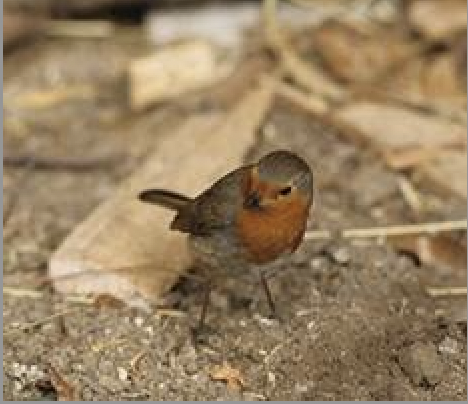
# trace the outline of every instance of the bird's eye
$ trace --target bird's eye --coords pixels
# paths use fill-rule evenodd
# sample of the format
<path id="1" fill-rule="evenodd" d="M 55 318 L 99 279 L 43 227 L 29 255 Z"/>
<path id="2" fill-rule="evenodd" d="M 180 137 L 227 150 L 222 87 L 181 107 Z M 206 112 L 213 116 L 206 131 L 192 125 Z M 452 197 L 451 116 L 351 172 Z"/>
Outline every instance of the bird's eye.
<path id="1" fill-rule="evenodd" d="M 286 196 L 290 194 L 292 190 L 293 189 L 289 186 L 284 188 L 279 191 L 279 195 L 284 196 Z"/>

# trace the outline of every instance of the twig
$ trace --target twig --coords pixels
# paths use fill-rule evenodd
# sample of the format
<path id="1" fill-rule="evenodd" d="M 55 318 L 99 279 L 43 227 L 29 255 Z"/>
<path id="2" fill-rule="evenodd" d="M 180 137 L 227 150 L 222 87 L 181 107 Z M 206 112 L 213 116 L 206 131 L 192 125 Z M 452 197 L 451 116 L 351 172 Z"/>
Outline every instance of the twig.
<path id="1" fill-rule="evenodd" d="M 81 308 L 74 308 L 72 309 L 67 309 L 53 314 L 40 320 L 34 322 L 22 324 L 19 328 L 15 328 L 7 330 L 3 334 L 4 336 L 16 333 L 21 332 L 38 327 L 47 323 L 55 319 L 65 315 L 81 310 Z"/>
<path id="2" fill-rule="evenodd" d="M 412 209 L 412 210 L 416 212 L 420 212 L 422 208 L 422 203 L 421 198 L 419 194 L 412 183 L 405 177 L 399 176 L 397 180 L 399 188 L 404 198 L 407 203 Z"/>
<path id="3" fill-rule="evenodd" d="M 304 63 L 297 55 L 289 44 L 287 39 L 278 27 L 276 15 L 277 7 L 277 0 L 264 0 L 263 5 L 265 32 L 268 44 L 271 48 L 279 57 L 284 67 L 291 77 L 301 86 L 313 93 L 322 96 L 327 99 L 335 101 L 341 101 L 345 96 L 345 90 L 328 78 L 313 65 Z"/>
<path id="4" fill-rule="evenodd" d="M 467 226 L 467 219 L 462 220 L 416 224 L 402 225 L 357 229 L 350 229 L 334 231 L 325 230 L 311 231 L 306 232 L 305 237 L 306 240 L 314 240 L 335 238 L 363 238 L 384 237 L 405 235 L 427 233 L 435 233 L 459 230 L 466 230 Z"/>
<path id="5" fill-rule="evenodd" d="M 41 299 L 45 297 L 43 292 L 32 289 L 27 289 L 17 288 L 10 286 L 3 286 L 3 294 L 15 297 L 24 298 Z M 63 299 L 71 303 L 88 304 L 90 305 L 95 303 L 95 298 L 85 296 L 81 295 L 66 295 Z"/>
<path id="6" fill-rule="evenodd" d="M 4 295 L 8 295 L 16 297 L 26 297 L 30 298 L 39 299 L 43 297 L 44 295 L 42 292 L 34 290 L 23 289 L 5 286 L 3 286 L 3 293 Z"/>
<path id="7" fill-rule="evenodd" d="M 65 20 L 50 20 L 46 22 L 44 31 L 47 36 L 64 37 L 87 38 L 93 39 L 106 38 L 113 34 L 114 30 L 114 25 L 109 21 L 103 21 L 91 20 L 87 21 Z"/>
<path id="8" fill-rule="evenodd" d="M 122 155 L 114 155 L 98 157 L 84 158 L 74 159 L 76 158 L 55 158 L 39 157 L 27 154 L 13 155 L 3 155 L 3 163 L 5 167 L 14 168 L 18 168 L 31 167 L 32 169 L 45 170 L 51 170 L 80 172 L 93 170 L 106 169 L 122 160 Z"/>
<path id="9" fill-rule="evenodd" d="M 428 287 L 426 290 L 428 294 L 432 297 L 437 297 L 458 296 L 466 296 L 467 294 L 467 287 Z"/>

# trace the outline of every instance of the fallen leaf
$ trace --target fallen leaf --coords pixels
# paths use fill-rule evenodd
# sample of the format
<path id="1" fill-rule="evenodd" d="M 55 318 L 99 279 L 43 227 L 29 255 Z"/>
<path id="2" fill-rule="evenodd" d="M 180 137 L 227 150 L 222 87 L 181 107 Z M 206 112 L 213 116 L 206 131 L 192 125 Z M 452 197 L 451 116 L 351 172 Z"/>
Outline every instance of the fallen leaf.
<path id="1" fill-rule="evenodd" d="M 211 378 L 216 381 L 226 381 L 228 389 L 239 391 L 245 384 L 245 383 L 240 371 L 232 367 L 225 361 L 222 366 L 219 366 L 212 370 L 210 373 Z"/>
<path id="2" fill-rule="evenodd" d="M 397 249 L 415 254 L 422 263 L 435 265 L 444 270 L 451 273 L 451 277 L 457 277 L 464 281 L 467 265 L 467 252 L 466 243 L 451 236 L 440 234 L 435 236 L 405 236 L 390 238 L 389 239 Z"/>
<path id="3" fill-rule="evenodd" d="M 53 366 L 49 364 L 48 367 L 48 375 L 49 373 L 51 383 L 56 392 L 58 401 L 72 401 L 79 400 L 75 387 L 66 380 L 60 374 Z"/>
<path id="4" fill-rule="evenodd" d="M 101 293 L 103 294 L 98 294 L 95 298 L 93 302 L 93 305 L 98 308 L 121 308 L 125 306 L 125 303 L 121 300 L 107 293 Z"/>
<path id="5" fill-rule="evenodd" d="M 460 145 L 466 144 L 466 126 L 449 120 L 412 111 L 406 108 L 370 102 L 353 102 L 337 110 L 333 120 L 351 130 L 343 132 L 368 141 L 371 146 L 384 151 L 395 148 L 413 147 L 417 146 L 426 147 L 434 147 Z"/>
<path id="6" fill-rule="evenodd" d="M 425 162 L 421 165 L 421 172 L 436 186 L 442 190 L 448 191 L 449 193 L 458 195 L 466 199 L 468 194 L 467 191 L 467 150 L 442 150 L 433 161 Z"/>
<path id="7" fill-rule="evenodd" d="M 410 4 L 408 15 L 409 21 L 413 26 L 418 31 L 430 39 L 435 40 L 443 40 L 467 28 L 467 5 L 466 0 L 415 0 Z"/>
<path id="8" fill-rule="evenodd" d="M 405 60 L 416 52 L 419 46 L 414 42 L 410 42 L 404 35 L 394 34 L 387 29 L 382 29 L 369 25 L 363 30 L 346 23 L 335 21 L 330 21 L 322 26 L 314 35 L 314 44 L 328 70 L 340 80 L 353 83 L 369 83 L 386 73 L 389 69 Z"/>

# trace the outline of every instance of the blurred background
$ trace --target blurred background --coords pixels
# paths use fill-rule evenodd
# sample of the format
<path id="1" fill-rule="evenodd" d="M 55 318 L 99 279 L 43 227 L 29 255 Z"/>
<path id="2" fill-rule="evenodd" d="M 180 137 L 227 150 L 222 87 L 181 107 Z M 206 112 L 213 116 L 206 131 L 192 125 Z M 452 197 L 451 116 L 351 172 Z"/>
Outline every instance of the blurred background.
<path id="1" fill-rule="evenodd" d="M 466 224 L 467 172 L 466 149 L 467 21 L 465 0 L 296 0 L 285 1 L 105 0 L 4 0 L 3 133 L 4 399 L 162 399 L 421 400 L 466 400 Z M 113 198 L 121 183 L 159 153 L 190 149 L 180 144 L 180 128 L 206 116 L 218 121 L 227 146 L 214 152 L 209 139 L 192 147 L 208 173 L 212 155 L 234 162 L 240 149 L 243 161 L 252 161 L 272 149 L 285 148 L 301 154 L 314 167 L 317 195 L 306 241 L 287 267 L 272 278 L 272 289 L 288 319 L 286 327 L 264 317 L 265 305 L 253 280 L 229 279 L 225 286 L 234 293 L 215 292 L 210 322 L 217 330 L 204 349 L 195 349 L 187 336 L 200 304 L 197 286 L 188 280 L 166 285 L 180 297 L 171 310 L 159 313 L 125 306 L 110 292 L 80 298 L 59 294 L 47 271 L 48 262 L 70 233 L 102 203 Z M 370 237 L 330 238 L 330 231 L 378 227 Z M 166 175 L 182 176 L 184 157 L 166 168 Z M 237 128 L 250 128 L 253 141 L 241 140 Z M 262 90 L 270 95 L 252 101 Z M 404 225 L 423 225 L 408 232 Z M 81 284 L 71 283 L 82 297 Z"/>

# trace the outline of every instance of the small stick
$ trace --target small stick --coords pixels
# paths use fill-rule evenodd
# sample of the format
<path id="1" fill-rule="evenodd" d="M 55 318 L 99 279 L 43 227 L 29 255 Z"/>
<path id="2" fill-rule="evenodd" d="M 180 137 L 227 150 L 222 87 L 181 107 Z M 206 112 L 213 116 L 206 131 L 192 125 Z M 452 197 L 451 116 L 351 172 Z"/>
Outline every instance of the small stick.
<path id="1" fill-rule="evenodd" d="M 390 226 L 358 229 L 349 229 L 334 231 L 325 230 L 309 231 L 305 233 L 305 240 L 312 240 L 329 239 L 334 237 L 341 238 L 363 238 L 384 237 L 405 235 L 427 233 L 435 233 L 467 229 L 467 219 L 461 220 L 415 224 Z"/>
<path id="2" fill-rule="evenodd" d="M 458 296 L 466 296 L 467 294 L 467 287 L 428 287 L 426 290 L 428 294 L 432 297 L 437 297 Z"/>
<path id="3" fill-rule="evenodd" d="M 263 271 L 260 270 L 259 273 L 262 286 L 265 292 L 270 309 L 271 313 L 274 317 L 277 317 L 277 313 L 275 305 L 266 279 L 264 275 Z"/>
<path id="4" fill-rule="evenodd" d="M 5 286 L 3 286 L 3 293 L 4 295 L 8 295 L 16 297 L 26 297 L 30 298 L 39 299 L 43 297 L 44 295 L 42 292 L 34 290 L 23 289 Z"/>
<path id="5" fill-rule="evenodd" d="M 24 324 L 20 327 L 11 329 L 4 332 L 3 336 L 9 335 L 14 333 L 23 332 L 37 327 L 45 324 L 55 319 L 82 309 L 80 308 L 74 308 L 72 309 L 67 309 L 53 314 L 40 320 L 33 322 Z"/>
<path id="6" fill-rule="evenodd" d="M 78 159 L 70 158 L 55 158 L 39 157 L 32 155 L 25 154 L 15 155 L 7 155 L 9 154 L 3 156 L 3 161 L 4 167 L 17 168 L 31 167 L 32 169 L 45 170 L 58 170 L 80 172 L 94 170 L 105 169 L 113 165 L 122 160 L 122 155 L 116 155 L 106 156 L 91 158 L 82 158 Z"/>
<path id="7" fill-rule="evenodd" d="M 209 305 L 211 289 L 211 285 L 209 281 L 206 281 L 204 287 L 204 298 L 200 316 L 198 325 L 196 330 L 196 334 L 198 334 L 202 329 L 204 325 L 208 306 Z"/>
<path id="8" fill-rule="evenodd" d="M 48 20 L 45 25 L 45 34 L 49 36 L 60 37 L 88 38 L 93 39 L 106 38 L 113 34 L 114 26 L 110 21 L 103 21 L 91 20 L 87 21 L 67 20 Z"/>
<path id="9" fill-rule="evenodd" d="M 45 297 L 44 293 L 40 291 L 32 289 L 27 289 L 17 288 L 9 286 L 3 286 L 3 294 L 15 297 L 24 298 L 41 299 Z M 88 304 L 94 304 L 95 300 L 94 298 L 81 295 L 64 295 L 64 300 L 71 303 Z"/>

